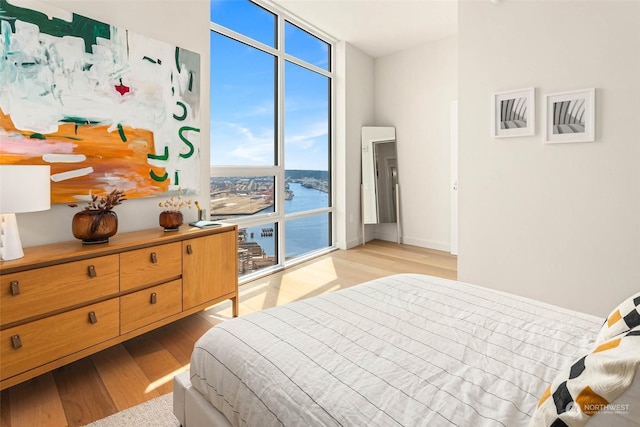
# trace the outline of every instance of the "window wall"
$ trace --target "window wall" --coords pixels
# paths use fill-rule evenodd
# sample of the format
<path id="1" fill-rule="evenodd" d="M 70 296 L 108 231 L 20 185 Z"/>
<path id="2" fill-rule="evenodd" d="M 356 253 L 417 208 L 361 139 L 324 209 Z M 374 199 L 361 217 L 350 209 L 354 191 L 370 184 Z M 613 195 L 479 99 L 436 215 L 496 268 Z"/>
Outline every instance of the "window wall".
<path id="1" fill-rule="evenodd" d="M 332 156 L 332 45 L 301 23 L 257 0 L 211 0 L 210 163 L 211 167 L 209 212 L 211 219 L 237 223 L 239 227 L 239 275 L 245 280 L 326 251 L 333 247 Z"/>

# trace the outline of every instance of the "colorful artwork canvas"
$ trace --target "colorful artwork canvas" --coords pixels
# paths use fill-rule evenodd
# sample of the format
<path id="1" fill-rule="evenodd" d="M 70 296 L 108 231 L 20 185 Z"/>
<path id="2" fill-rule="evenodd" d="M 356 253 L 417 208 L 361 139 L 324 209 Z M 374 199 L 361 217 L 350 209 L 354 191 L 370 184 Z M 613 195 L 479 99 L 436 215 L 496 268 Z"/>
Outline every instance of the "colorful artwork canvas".
<path id="1" fill-rule="evenodd" d="M 200 56 L 196 53 L 107 24 L 34 1 L 28 2 L 29 8 L 22 7 L 23 2 L 0 0 L 0 164 L 50 164 L 52 173 L 52 203 L 76 202 L 116 189 L 124 190 L 128 198 L 162 196 L 181 190 L 184 195 L 198 192 L 200 145 L 199 104 L 200 100 Z"/>

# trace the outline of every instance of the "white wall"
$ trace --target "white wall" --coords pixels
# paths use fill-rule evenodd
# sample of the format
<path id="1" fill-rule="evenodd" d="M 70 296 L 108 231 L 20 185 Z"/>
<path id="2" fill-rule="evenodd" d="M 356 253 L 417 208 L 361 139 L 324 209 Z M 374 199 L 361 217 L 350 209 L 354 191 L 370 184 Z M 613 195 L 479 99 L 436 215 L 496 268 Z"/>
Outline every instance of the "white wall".
<path id="1" fill-rule="evenodd" d="M 342 42 L 336 46 L 337 68 L 336 75 L 336 161 L 335 165 L 336 215 L 336 246 L 343 250 L 362 244 L 360 198 L 361 166 L 360 153 L 360 135 L 362 126 L 372 123 L 374 119 L 374 60 L 348 43 Z"/>
<path id="2" fill-rule="evenodd" d="M 460 242 L 457 277 L 462 280 L 530 297 L 582 311 L 604 316 L 621 300 L 638 290 L 640 282 L 640 138 L 637 132 L 640 108 L 640 2 L 608 1 L 506 1 L 496 6 L 488 2 L 462 1 L 459 5 L 459 159 Z M 543 94 L 596 87 L 596 143 L 544 144 Z M 495 140 L 490 137 L 490 97 L 497 91 L 536 87 L 536 136 Z"/>
<path id="3" fill-rule="evenodd" d="M 148 37 L 171 43 L 201 54 L 201 104 L 200 108 L 201 122 L 201 171 L 203 171 L 200 187 L 205 189 L 209 187 L 208 171 L 209 167 L 209 103 L 209 4 L 208 0 L 191 1 L 187 0 L 110 1 L 106 0 L 78 1 L 70 0 L 47 0 L 47 4 L 129 30 Z M 71 230 L 71 219 L 80 208 L 73 209 L 63 204 L 56 204 L 48 211 L 17 215 L 23 246 L 30 246 L 74 239 Z M 114 209 L 119 217 L 119 232 L 158 227 L 158 216 L 161 210 L 157 205 L 160 199 L 156 198 L 129 200 Z M 204 206 L 208 205 L 208 191 L 202 191 L 197 198 Z M 185 222 L 196 219 L 195 210 L 185 210 Z"/>
<path id="4" fill-rule="evenodd" d="M 377 59 L 375 63 L 375 126 L 396 126 L 401 208 L 402 243 L 449 251 L 451 243 L 450 236 L 450 102 L 457 99 L 457 38 L 448 38 Z M 374 226 L 374 237 L 396 241 L 396 224 L 380 224 Z"/>

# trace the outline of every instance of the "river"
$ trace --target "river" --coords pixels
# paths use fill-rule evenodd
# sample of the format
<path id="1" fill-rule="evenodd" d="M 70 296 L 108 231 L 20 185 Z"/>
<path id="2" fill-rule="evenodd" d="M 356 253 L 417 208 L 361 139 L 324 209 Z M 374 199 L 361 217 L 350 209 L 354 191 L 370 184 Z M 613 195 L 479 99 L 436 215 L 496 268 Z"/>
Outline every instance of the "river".
<path id="1" fill-rule="evenodd" d="M 308 217 L 285 221 L 286 233 L 285 250 L 287 259 L 307 253 L 317 249 L 328 247 L 331 243 L 329 239 L 329 228 L 328 224 L 329 216 L 327 213 Z M 305 187 L 298 183 L 289 183 L 289 189 L 294 192 L 294 198 L 285 201 L 285 213 L 301 212 L 329 206 L 328 193 Z M 253 227 L 248 227 L 247 232 L 247 240 L 257 242 L 269 257 L 275 255 L 275 240 L 277 236 L 274 223 Z M 272 207 L 262 212 L 274 212 Z"/>

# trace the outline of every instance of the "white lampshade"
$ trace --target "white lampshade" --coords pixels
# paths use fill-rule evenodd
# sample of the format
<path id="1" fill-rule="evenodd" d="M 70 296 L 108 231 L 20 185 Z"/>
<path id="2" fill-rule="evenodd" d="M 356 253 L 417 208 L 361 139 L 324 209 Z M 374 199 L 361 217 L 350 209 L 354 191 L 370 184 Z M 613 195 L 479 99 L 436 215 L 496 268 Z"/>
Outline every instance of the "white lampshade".
<path id="1" fill-rule="evenodd" d="M 0 165 L 0 212 L 1 216 L 0 249 L 0 260 L 10 260 L 20 258 L 24 255 L 19 235 L 15 213 L 32 212 L 50 209 L 50 166 L 36 165 Z"/>
<path id="2" fill-rule="evenodd" d="M 40 211 L 50 209 L 50 166 L 34 165 L 0 165 L 0 213 L 4 214 L 11 213 L 18 213 Z"/>

